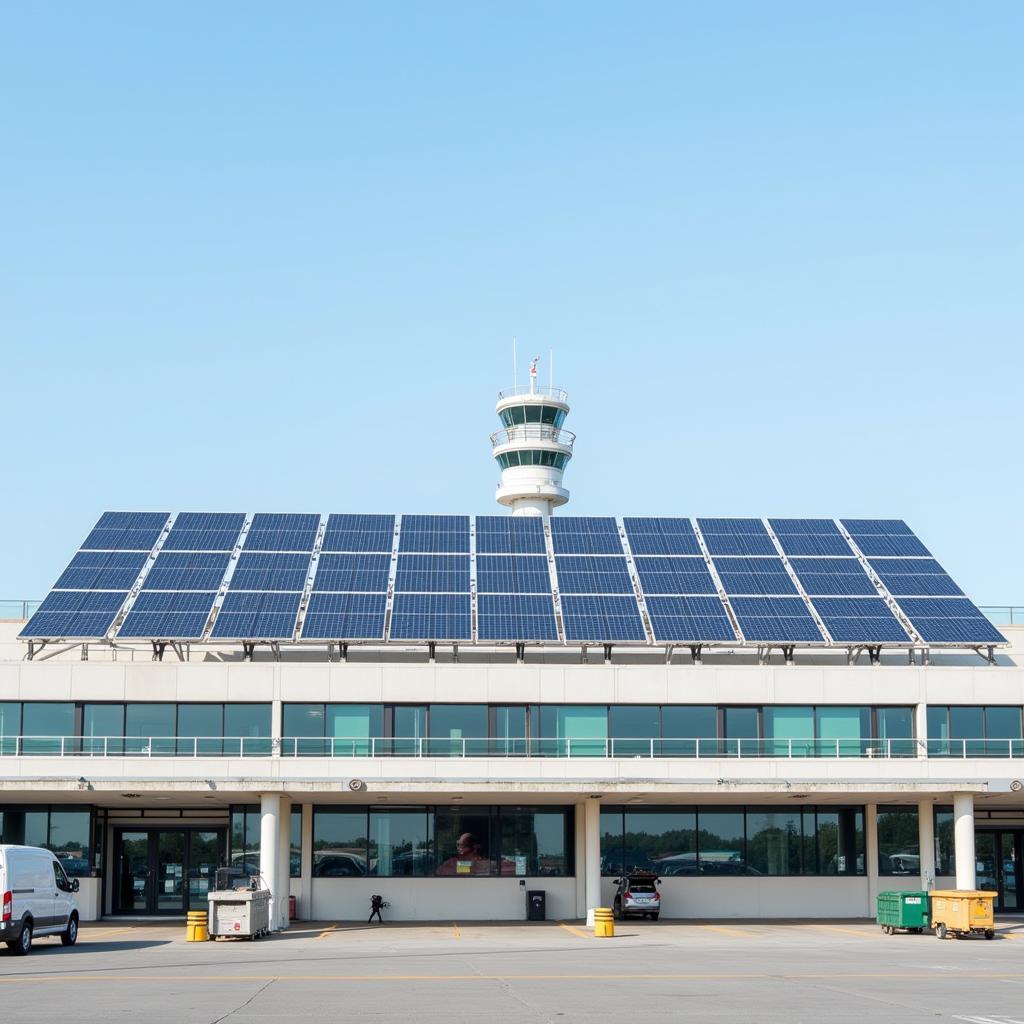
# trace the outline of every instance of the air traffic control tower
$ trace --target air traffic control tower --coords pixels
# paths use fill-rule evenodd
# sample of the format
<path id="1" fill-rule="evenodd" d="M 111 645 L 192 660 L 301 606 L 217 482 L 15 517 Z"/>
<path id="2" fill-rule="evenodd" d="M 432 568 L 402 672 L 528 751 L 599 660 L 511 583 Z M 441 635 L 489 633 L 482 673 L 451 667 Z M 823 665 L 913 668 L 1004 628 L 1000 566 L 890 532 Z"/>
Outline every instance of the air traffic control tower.
<path id="1" fill-rule="evenodd" d="M 528 386 L 517 385 L 499 394 L 496 410 L 504 428 L 491 435 L 493 455 L 501 470 L 501 483 L 496 492 L 497 501 L 511 510 L 512 515 L 532 515 L 549 516 L 553 510 L 569 501 L 569 493 L 562 485 L 563 473 L 571 458 L 575 435 L 561 428 L 569 410 L 567 392 L 553 386 L 545 388 L 537 385 L 537 358 L 531 362 Z"/>

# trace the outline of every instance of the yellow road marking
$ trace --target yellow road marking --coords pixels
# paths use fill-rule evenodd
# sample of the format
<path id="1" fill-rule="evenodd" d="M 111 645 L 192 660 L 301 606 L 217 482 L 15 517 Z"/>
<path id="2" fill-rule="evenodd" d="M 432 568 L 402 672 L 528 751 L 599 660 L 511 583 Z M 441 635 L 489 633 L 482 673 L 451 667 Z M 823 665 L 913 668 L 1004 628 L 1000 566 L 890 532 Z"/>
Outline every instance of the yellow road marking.
<path id="1" fill-rule="evenodd" d="M 137 929 L 133 926 L 111 929 L 80 931 L 79 935 L 80 941 L 90 941 L 95 938 L 102 936 L 107 936 L 121 934 Z"/>
<path id="2" fill-rule="evenodd" d="M 558 921 L 557 923 L 560 927 L 577 936 L 578 937 L 590 939 L 588 938 L 594 937 L 589 933 L 577 928 L 562 921 Z"/>
<path id="3" fill-rule="evenodd" d="M 869 939 L 878 938 L 881 933 L 874 931 L 866 932 L 835 925 L 811 925 L 810 927 L 831 932 L 840 932 L 856 936 L 863 939 Z"/>
<path id="4" fill-rule="evenodd" d="M 762 937 L 757 933 L 737 928 L 707 924 L 701 924 L 699 927 L 730 936 L 743 938 L 756 937 Z"/>
<path id="5" fill-rule="evenodd" d="M 326 937 L 338 927 L 337 923 L 329 926 L 318 935 L 318 939 L 322 939 Z"/>
<path id="6" fill-rule="evenodd" d="M 454 937 L 457 939 L 461 939 L 461 933 L 460 928 L 457 922 L 453 922 Z"/>

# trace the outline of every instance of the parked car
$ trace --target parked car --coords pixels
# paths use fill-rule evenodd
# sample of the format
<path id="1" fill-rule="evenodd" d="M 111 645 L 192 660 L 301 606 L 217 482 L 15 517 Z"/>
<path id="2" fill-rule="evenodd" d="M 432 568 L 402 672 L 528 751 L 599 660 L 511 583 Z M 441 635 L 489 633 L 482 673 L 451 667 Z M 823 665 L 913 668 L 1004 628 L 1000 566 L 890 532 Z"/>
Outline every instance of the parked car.
<path id="1" fill-rule="evenodd" d="M 34 937 L 50 935 L 59 936 L 63 945 L 72 947 L 78 938 L 79 913 L 72 895 L 79 890 L 79 879 L 69 879 L 58 859 L 48 850 L 37 847 L 0 844 L 0 891 L 2 895 L 2 918 L 0 922 L 0 939 L 17 955 L 25 955 L 30 951 Z"/>
<path id="2" fill-rule="evenodd" d="M 613 916 L 621 920 L 633 915 L 650 918 L 657 921 L 661 907 L 661 896 L 657 889 L 660 879 L 654 872 L 644 871 L 635 871 L 616 879 L 617 888 L 613 904 Z"/>

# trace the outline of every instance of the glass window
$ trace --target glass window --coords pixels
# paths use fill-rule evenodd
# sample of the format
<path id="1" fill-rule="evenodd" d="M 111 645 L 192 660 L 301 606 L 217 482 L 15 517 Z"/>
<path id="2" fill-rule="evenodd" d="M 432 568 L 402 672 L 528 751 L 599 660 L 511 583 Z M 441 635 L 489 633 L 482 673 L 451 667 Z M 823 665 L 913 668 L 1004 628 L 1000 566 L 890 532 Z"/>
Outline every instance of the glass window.
<path id="1" fill-rule="evenodd" d="M 753 756 L 758 755 L 758 742 L 759 732 L 757 708 L 727 707 L 724 711 L 724 736 L 723 753 L 729 756 L 734 756 L 738 753 Z"/>
<path id="2" fill-rule="evenodd" d="M 2 812 L 2 840 L 3 844 L 46 846 L 48 839 L 48 822 L 49 812 L 45 810 L 8 809 Z"/>
<path id="3" fill-rule="evenodd" d="M 927 727 L 928 731 L 927 744 L 929 756 L 949 756 L 950 752 L 949 733 L 949 708 L 941 706 L 928 706 L 927 711 Z"/>
<path id="4" fill-rule="evenodd" d="M 525 407 L 525 419 L 526 423 L 539 423 L 541 420 L 541 407 L 536 405 L 529 405 Z"/>
<path id="5" fill-rule="evenodd" d="M 936 876 L 956 876 L 955 861 L 954 818 L 952 807 L 946 806 L 936 806 L 934 824 Z"/>
<path id="6" fill-rule="evenodd" d="M 259 805 L 234 806 L 231 811 L 231 841 L 230 864 L 240 876 L 247 877 L 258 874 L 260 869 L 259 857 L 261 824 L 261 813 Z"/>
<path id="7" fill-rule="evenodd" d="M 546 705 L 541 707 L 541 733 L 543 738 L 540 752 L 547 756 L 604 756 L 609 713 L 606 706 L 570 706 Z"/>
<path id="8" fill-rule="evenodd" d="M 393 753 L 400 755 L 417 755 L 422 748 L 421 742 L 426 736 L 427 707 L 423 706 L 396 705 L 393 710 L 393 728 L 391 746 Z"/>
<path id="9" fill-rule="evenodd" d="M 58 754 L 62 746 L 61 737 L 71 737 L 75 735 L 75 705 L 71 703 L 47 702 L 24 702 L 22 713 L 23 734 L 26 738 L 23 742 L 23 753 L 28 754 Z M 38 737 L 33 740 L 27 737 Z"/>
<path id="10" fill-rule="evenodd" d="M 123 752 L 124 720 L 124 704 L 85 704 L 83 708 L 82 725 L 82 748 L 84 753 L 101 755 L 106 754 L 118 754 Z"/>
<path id="11" fill-rule="evenodd" d="M 443 876 L 485 876 L 495 873 L 491 839 L 491 825 L 489 808 L 482 808 L 467 810 L 437 810 L 435 814 L 436 874 Z"/>
<path id="12" fill-rule="evenodd" d="M 686 705 L 678 706 L 662 706 L 662 752 L 664 756 L 680 756 L 693 757 L 698 753 L 703 756 L 714 756 L 718 751 L 718 739 L 717 708 L 712 705 Z"/>
<path id="13" fill-rule="evenodd" d="M 699 870 L 702 874 L 725 875 L 745 874 L 747 870 L 744 846 L 744 815 L 742 811 L 698 810 L 697 818 L 698 836 L 698 854 Z"/>
<path id="14" fill-rule="evenodd" d="M 1021 707 L 985 707 L 986 741 L 986 755 L 992 757 L 1000 757 L 1019 756 L 1023 753 L 1021 741 Z M 1008 741 L 1019 741 L 1015 744 Z"/>
<path id="15" fill-rule="evenodd" d="M 652 870 L 663 876 L 684 876 L 697 874 L 697 858 L 696 815 L 693 811 L 672 809 L 646 809 L 637 811 L 626 809 L 624 817 L 624 870 Z"/>
<path id="16" fill-rule="evenodd" d="M 431 851 L 429 832 L 429 815 L 426 809 L 395 810 L 384 808 L 371 808 L 369 823 L 369 874 L 384 877 L 426 876 L 432 874 Z"/>
<path id="17" fill-rule="evenodd" d="M 91 811 L 87 810 L 50 811 L 49 832 L 49 840 L 44 845 L 54 853 L 69 877 L 88 877 L 89 871 Z"/>
<path id="18" fill-rule="evenodd" d="M 290 816 L 290 855 L 289 859 L 290 877 L 295 878 L 301 877 L 302 845 L 302 807 L 293 807 Z"/>
<path id="19" fill-rule="evenodd" d="M 500 860 L 499 871 L 501 875 L 523 877 L 564 876 L 570 874 L 568 828 L 569 812 L 562 808 L 502 808 L 500 810 Z"/>
<path id="20" fill-rule="evenodd" d="M 430 706 L 429 723 L 430 733 L 429 752 L 431 756 L 486 755 L 488 748 L 488 707 L 482 704 L 434 704 Z"/>
<path id="21" fill-rule="evenodd" d="M 511 425 L 519 425 L 525 422 L 525 407 L 521 406 L 513 406 L 506 410 Z"/>
<path id="22" fill-rule="evenodd" d="M 21 722 L 21 702 L 0 702 L 0 754 L 15 754 L 17 745 L 17 738 L 22 735 Z"/>
<path id="23" fill-rule="evenodd" d="M 876 738 L 882 742 L 875 745 L 881 748 L 881 753 L 894 757 L 914 757 L 917 752 L 914 737 L 914 709 L 910 707 L 880 707 L 875 710 L 877 731 Z"/>
<path id="24" fill-rule="evenodd" d="M 920 870 L 919 836 L 917 807 L 883 808 L 879 807 L 877 816 L 879 875 L 892 876 L 919 875 Z"/>
<path id="25" fill-rule="evenodd" d="M 747 850 L 749 866 L 754 873 L 765 875 L 797 875 L 801 873 L 801 848 L 803 844 L 801 814 L 799 809 L 771 809 L 763 811 L 748 811 L 746 824 L 747 832 Z"/>
<path id="26" fill-rule="evenodd" d="M 367 838 L 367 812 L 363 810 L 357 811 L 315 808 L 313 826 L 313 876 L 322 878 L 361 877 L 368 874 Z"/>
<path id="27" fill-rule="evenodd" d="M 815 716 L 813 707 L 765 706 L 763 713 L 765 739 L 775 741 L 766 744 L 767 752 L 770 756 L 790 756 L 799 757 L 814 756 L 814 744 Z"/>
<path id="28" fill-rule="evenodd" d="M 608 729 L 611 740 L 611 756 L 624 757 L 659 754 L 661 729 L 660 722 L 660 708 L 656 705 L 648 706 L 612 706 L 609 710 Z"/>
<path id="29" fill-rule="evenodd" d="M 863 755 L 866 747 L 870 745 L 870 709 L 865 707 L 817 707 L 816 711 L 818 746 L 821 756 L 841 756 L 858 757 Z"/>
<path id="30" fill-rule="evenodd" d="M 950 751 L 953 756 L 983 756 L 985 751 L 984 736 L 984 707 L 949 707 L 950 729 Z"/>
<path id="31" fill-rule="evenodd" d="M 282 752 L 285 756 L 314 756 L 323 755 L 327 746 L 324 741 L 325 731 L 325 704 L 283 704 L 283 735 L 285 740 Z"/>
<path id="32" fill-rule="evenodd" d="M 225 753 L 237 753 L 243 756 L 265 756 L 271 753 L 271 727 L 272 705 L 268 703 L 230 703 L 224 705 L 224 717 Z"/>
<path id="33" fill-rule="evenodd" d="M 126 707 L 126 749 L 127 753 L 160 755 L 174 754 L 176 745 L 176 705 L 171 703 L 128 703 Z"/>
<path id="34" fill-rule="evenodd" d="M 824 875 L 859 875 L 865 873 L 865 848 L 863 811 L 858 808 L 825 809 L 817 808 L 816 813 L 818 860 L 818 873 Z"/>
<path id="35" fill-rule="evenodd" d="M 223 708 L 221 704 L 179 704 L 178 709 L 177 736 L 178 736 L 177 752 L 182 755 L 221 755 L 224 751 L 223 736 Z"/>
<path id="36" fill-rule="evenodd" d="M 379 753 L 380 748 L 377 742 L 384 736 L 383 706 L 378 704 L 330 704 L 326 706 L 325 733 L 328 743 L 328 752 L 340 756 L 366 756 Z"/>
<path id="37" fill-rule="evenodd" d="M 526 753 L 527 729 L 527 708 L 523 706 L 509 706 L 494 708 L 494 725 L 492 745 L 492 752 L 499 756 L 521 755 Z"/>
<path id="38" fill-rule="evenodd" d="M 600 826 L 601 874 L 605 876 L 618 876 L 622 874 L 624 861 L 624 816 L 621 810 L 601 809 L 600 814 Z"/>
<path id="39" fill-rule="evenodd" d="M 560 411 L 555 407 L 541 406 L 541 422 L 548 425 L 553 425 L 556 423 L 557 413 Z"/>

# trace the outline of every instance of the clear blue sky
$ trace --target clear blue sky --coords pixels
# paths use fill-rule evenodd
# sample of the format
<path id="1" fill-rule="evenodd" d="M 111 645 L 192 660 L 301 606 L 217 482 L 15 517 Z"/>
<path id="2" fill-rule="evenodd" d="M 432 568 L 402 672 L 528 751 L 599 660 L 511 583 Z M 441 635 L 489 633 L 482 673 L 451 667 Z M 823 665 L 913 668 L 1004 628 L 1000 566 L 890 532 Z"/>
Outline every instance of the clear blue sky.
<path id="1" fill-rule="evenodd" d="M 574 513 L 904 517 L 979 603 L 1024 602 L 1022 535 L 1022 239 L 1024 235 L 1024 6 L 1020 2 L 339 4 L 6 2 L 0 65 L 0 333 L 7 494 L 0 504 L 0 597 L 42 597 L 103 508 L 493 513 L 497 472 L 488 456 L 496 390 L 510 382 L 512 334 L 523 356 L 555 348 L 557 378 L 570 392 L 578 451 L 566 477 Z"/>

